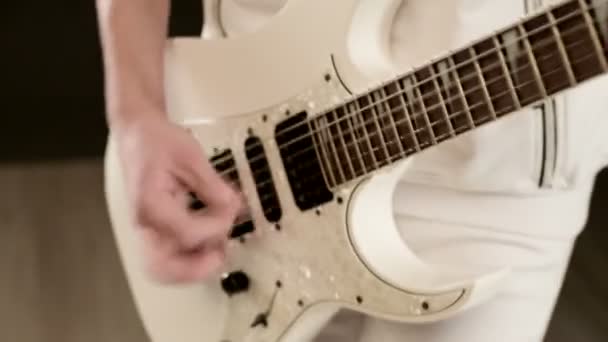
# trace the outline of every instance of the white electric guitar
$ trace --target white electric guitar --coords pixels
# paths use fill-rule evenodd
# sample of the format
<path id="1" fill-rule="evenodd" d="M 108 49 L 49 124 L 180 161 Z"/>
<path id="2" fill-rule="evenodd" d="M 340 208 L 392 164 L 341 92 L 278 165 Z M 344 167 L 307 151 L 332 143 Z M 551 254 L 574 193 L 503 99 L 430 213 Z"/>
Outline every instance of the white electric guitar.
<path id="1" fill-rule="evenodd" d="M 375 6 L 375 0 L 290 0 L 268 25 L 250 35 L 226 40 L 171 39 L 167 52 L 167 89 L 170 110 L 176 122 L 188 128 L 209 155 L 218 171 L 240 187 L 248 199 L 252 219 L 233 228 L 225 274 L 201 284 L 185 286 L 162 286 L 148 279 L 141 266 L 138 237 L 130 224 L 121 173 L 111 136 L 106 157 L 106 187 L 110 215 L 126 272 L 140 315 L 153 342 L 188 342 L 305 341 L 339 309 L 346 308 L 377 317 L 405 322 L 435 321 L 451 316 L 493 295 L 505 273 L 501 270 L 473 279 L 462 279 L 447 270 L 437 270 L 420 261 L 399 236 L 391 212 L 392 191 L 410 158 L 434 146 L 548 98 L 608 71 L 608 0 L 575 0 L 562 2 L 418 68 L 376 83 L 363 76 L 348 57 L 347 37 L 356 13 L 365 13 L 364 6 Z"/>

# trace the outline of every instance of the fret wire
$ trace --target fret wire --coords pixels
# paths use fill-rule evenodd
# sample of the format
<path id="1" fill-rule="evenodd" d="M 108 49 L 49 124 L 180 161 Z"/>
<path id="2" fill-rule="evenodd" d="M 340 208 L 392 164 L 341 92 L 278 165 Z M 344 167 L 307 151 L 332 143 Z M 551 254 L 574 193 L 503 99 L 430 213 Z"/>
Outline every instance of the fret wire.
<path id="1" fill-rule="evenodd" d="M 349 130 L 353 139 L 354 144 L 357 156 L 358 156 L 360 164 L 364 173 L 368 172 L 366 163 L 362 153 L 360 150 L 359 145 L 359 140 L 360 140 L 359 136 L 352 123 L 352 113 L 349 109 L 345 109 L 345 115 L 347 116 L 346 121 L 349 127 Z M 350 106 L 346 106 L 347 108 Z"/>
<path id="2" fill-rule="evenodd" d="M 471 108 L 474 108 L 479 107 L 485 104 L 485 101 L 481 101 L 476 103 L 471 106 Z M 508 91 L 509 90 L 496 94 L 497 95 L 492 98 L 498 98 L 506 95 Z M 520 87 L 522 87 L 532 82 L 537 82 L 534 80 L 530 80 L 526 82 L 521 84 Z M 462 111 L 450 115 L 450 118 L 454 118 L 458 115 L 462 114 Z M 592 57 L 592 55 L 588 55 L 584 58 L 582 58 L 578 60 L 578 62 L 582 62 L 582 61 L 591 57 Z M 545 76 L 549 75 L 555 72 L 560 71 L 558 70 L 553 70 L 545 74 Z M 422 130 L 426 131 L 426 128 L 421 128 L 417 130 L 414 132 L 416 133 L 424 131 Z M 432 126 L 437 125 L 435 124 L 441 123 L 440 121 L 436 121 L 431 123 Z M 490 118 L 489 116 L 486 118 Z"/>
<path id="3" fill-rule="evenodd" d="M 322 115 L 320 119 L 325 127 L 323 127 L 327 135 L 328 143 L 331 154 L 333 157 L 338 173 L 338 177 L 339 175 L 344 182 L 346 179 L 338 153 L 336 146 L 335 140 L 332 133 L 329 125 L 329 121 L 326 115 Z M 340 184 L 341 183 L 335 183 Z"/>
<path id="4" fill-rule="evenodd" d="M 338 123 L 336 126 L 341 145 L 342 145 L 344 149 L 343 149 L 346 156 L 346 160 L 352 176 L 354 178 L 356 178 L 356 173 L 353 165 L 351 159 L 350 153 L 347 147 L 346 148 L 346 143 L 344 137 L 344 133 L 342 129 L 342 126 Z M 334 119 L 335 117 L 337 121 L 338 120 L 338 116 L 336 110 L 333 110 L 332 112 L 334 115 Z M 347 180 L 349 179 L 344 179 Z"/>
<path id="5" fill-rule="evenodd" d="M 594 20 L 591 16 L 589 7 L 586 0 L 578 0 L 583 13 L 584 18 L 590 33 L 596 52 L 598 55 L 599 61 L 604 71 L 608 71 L 608 62 L 604 53 L 604 49 L 594 25 Z"/>
<path id="6" fill-rule="evenodd" d="M 413 72 L 410 77 L 413 77 L 413 84 L 419 84 L 416 86 L 412 86 L 417 98 L 421 108 L 424 121 L 430 136 L 432 145 L 436 145 L 437 142 L 434 131 L 430 123 L 430 119 L 419 87 L 421 85 L 418 82 L 417 78 Z"/>
<path id="7" fill-rule="evenodd" d="M 357 99 L 355 99 L 354 103 L 356 109 L 354 119 L 358 121 L 361 120 L 362 124 L 362 130 L 363 130 L 366 142 L 370 151 L 372 161 L 374 168 L 374 170 L 379 168 L 378 163 L 376 159 L 375 153 L 373 153 L 373 149 L 369 134 L 366 127 L 365 126 L 365 120 L 362 116 L 362 112 L 360 108 L 360 106 Z"/>
<path id="8" fill-rule="evenodd" d="M 469 52 L 473 58 L 473 62 L 477 73 L 478 78 L 481 84 L 482 91 L 487 102 L 488 107 L 490 110 L 490 116 L 493 120 L 497 118 L 496 112 L 489 93 L 483 73 L 482 69 L 479 62 L 479 57 L 473 47 L 469 47 Z"/>
<path id="9" fill-rule="evenodd" d="M 526 37 L 523 40 L 530 62 L 531 67 L 538 85 L 542 97 L 547 97 L 547 92 L 538 67 L 535 56 L 534 56 L 531 44 L 530 43 L 529 38 L 521 22 L 518 27 L 520 34 Z"/>
<path id="10" fill-rule="evenodd" d="M 494 82 L 504 78 L 504 77 L 501 76 L 500 78 L 495 78 L 486 82 L 486 86 Z M 519 71 L 531 66 L 531 64 L 528 64 L 513 70 L 513 72 Z M 544 55 L 537 59 L 539 61 L 543 60 L 548 57 L 552 57 L 550 56 Z M 481 86 L 480 86 L 469 89 L 472 91 L 481 89 Z M 500 63 L 495 63 L 491 65 L 489 65 L 493 68 L 501 65 L 498 64 Z M 580 42 L 576 43 L 574 43 L 569 45 L 569 47 L 572 47 L 578 44 L 580 44 Z M 566 32 L 569 33 L 576 31 L 574 30 L 570 30 Z M 401 88 L 402 89 L 401 93 L 403 94 L 407 92 Z M 492 68 L 487 68 L 482 70 L 487 71 L 491 69 Z M 472 61 L 468 60 L 467 59 L 466 63 L 470 63 Z M 407 90 L 413 90 L 413 86 Z M 543 44 L 542 43 L 537 46 L 534 47 L 539 47 Z M 437 107 L 433 106 L 429 108 L 435 108 Z M 535 78 L 534 82 L 536 83 L 537 81 Z M 478 77 L 476 72 L 475 77 Z M 453 70 L 449 70 L 453 72 L 455 71 Z M 472 75 L 467 75 L 469 76 L 464 76 L 467 77 Z M 450 100 L 452 99 L 454 98 L 450 98 Z M 455 64 L 454 67 L 456 67 Z M 542 41 L 545 42 L 547 41 Z"/>
<path id="11" fill-rule="evenodd" d="M 458 74 L 455 62 L 451 54 L 448 59 L 450 67 L 452 68 L 451 72 L 456 81 L 457 87 L 463 102 L 466 113 L 467 119 L 472 129 L 476 127 L 469 104 L 464 91 L 461 80 Z"/>
<path id="12" fill-rule="evenodd" d="M 505 78 L 508 84 L 509 89 L 516 108 L 517 109 L 521 109 L 521 104 L 515 88 L 510 70 L 508 66 L 499 41 L 496 34 L 493 36 L 493 40 L 495 47 L 498 51 L 501 67 L 502 65 L 503 73 L 505 74 Z"/>
<path id="13" fill-rule="evenodd" d="M 399 149 L 399 152 L 402 158 L 406 156 L 405 150 L 402 145 L 401 138 L 397 128 L 397 126 L 394 120 L 393 113 L 388 101 L 388 96 L 385 91 L 384 87 L 380 87 L 381 97 L 384 104 L 385 109 L 389 118 L 391 127 L 392 127 L 393 131 L 396 141 L 396 143 Z"/>
<path id="14" fill-rule="evenodd" d="M 558 28 L 556 19 L 552 11 L 548 11 L 547 14 L 558 47 L 562 60 L 565 65 L 566 73 L 567 71 L 569 81 L 571 86 L 576 86 L 577 82 L 574 72 L 561 35 Z"/>
<path id="15" fill-rule="evenodd" d="M 447 123 L 449 132 L 452 137 L 456 135 L 454 128 L 450 119 L 444 97 L 441 92 L 441 88 L 439 87 L 438 76 L 434 69 L 435 69 L 432 65 L 428 68 L 431 70 L 431 77 L 433 78 L 433 82 L 439 98 L 444 118 L 445 118 Z"/>
<path id="16" fill-rule="evenodd" d="M 367 97 L 370 102 L 371 106 L 371 114 L 373 118 L 374 123 L 379 133 L 379 138 L 381 142 L 381 147 L 386 157 L 387 162 L 391 164 L 391 156 L 386 145 L 383 132 L 379 123 L 378 120 L 379 113 L 378 112 L 375 103 L 376 102 L 373 95 L 373 92 L 368 92 Z"/>
<path id="17" fill-rule="evenodd" d="M 310 120 L 308 125 L 312 132 L 316 132 L 312 135 L 319 141 L 318 148 L 314 138 L 313 141 L 313 146 L 316 152 L 318 160 L 323 161 L 321 164 L 320 162 L 322 174 L 327 185 L 330 188 L 334 187 L 337 184 L 333 176 L 333 172 L 331 172 L 331 164 L 325 156 L 325 149 L 323 146 L 322 136 L 319 136 L 323 133 L 317 130 L 317 124 L 315 120 Z M 324 164 L 329 170 L 324 170 Z M 318 150 L 320 146 L 321 151 Z"/>
<path id="18" fill-rule="evenodd" d="M 415 132 L 412 122 L 412 119 L 404 98 L 403 94 L 405 94 L 405 89 L 401 86 L 401 82 L 399 81 L 395 81 L 398 90 L 398 94 L 396 95 L 399 99 L 404 111 L 406 117 L 407 125 L 413 137 L 413 139 L 415 143 L 415 147 L 416 151 L 420 151 L 421 147 L 416 133 Z"/>

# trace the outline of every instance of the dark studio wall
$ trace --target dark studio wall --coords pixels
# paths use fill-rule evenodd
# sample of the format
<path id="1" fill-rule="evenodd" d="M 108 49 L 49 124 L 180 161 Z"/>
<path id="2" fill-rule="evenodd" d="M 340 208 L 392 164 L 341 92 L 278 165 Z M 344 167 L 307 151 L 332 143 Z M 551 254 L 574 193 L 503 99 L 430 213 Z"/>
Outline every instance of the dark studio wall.
<path id="1" fill-rule="evenodd" d="M 94 0 L 27 1 L 4 1 L 0 3 L 0 111 L 2 115 L 0 141 L 0 160 L 43 160 L 49 158 L 73 158 L 102 155 L 107 131 L 104 115 L 102 63 L 101 59 Z M 201 1 L 173 1 L 169 35 L 195 35 L 200 32 L 201 18 Z"/>

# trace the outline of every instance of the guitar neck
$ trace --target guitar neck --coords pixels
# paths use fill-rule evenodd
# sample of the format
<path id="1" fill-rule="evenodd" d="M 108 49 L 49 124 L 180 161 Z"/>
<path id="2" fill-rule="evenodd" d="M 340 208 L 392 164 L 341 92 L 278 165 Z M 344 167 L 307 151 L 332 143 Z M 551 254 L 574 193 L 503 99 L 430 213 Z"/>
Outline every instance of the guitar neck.
<path id="1" fill-rule="evenodd" d="M 324 177 L 330 188 L 343 184 L 448 140 L 557 94 L 608 71 L 608 0 L 571 0 L 546 9 L 517 23 L 408 73 L 388 81 L 308 121 L 314 144 Z"/>

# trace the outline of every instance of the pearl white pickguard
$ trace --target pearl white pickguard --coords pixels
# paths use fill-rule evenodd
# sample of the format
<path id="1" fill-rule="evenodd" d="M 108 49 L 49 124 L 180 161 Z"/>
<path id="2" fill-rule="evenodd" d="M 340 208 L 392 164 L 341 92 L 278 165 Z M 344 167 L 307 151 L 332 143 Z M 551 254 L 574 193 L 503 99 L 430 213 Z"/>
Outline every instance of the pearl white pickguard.
<path id="1" fill-rule="evenodd" d="M 255 233 L 247 237 L 244 243 L 231 241 L 226 270 L 244 270 L 251 277 L 251 288 L 246 292 L 230 297 L 222 292 L 219 279 L 181 287 L 160 285 L 148 279 L 141 266 L 138 237 L 130 224 L 123 182 L 113 140 L 109 139 L 106 162 L 106 188 L 110 217 L 129 282 L 142 320 L 153 342 L 186 342 L 307 341 L 339 308 L 349 308 L 372 316 L 408 322 L 419 322 L 443 319 L 477 303 L 492 293 L 503 274 L 498 273 L 474 279 L 460 279 L 444 270 L 432 269 L 419 260 L 401 240 L 392 217 L 391 200 L 394 184 L 407 166 L 407 161 L 400 162 L 368 178 L 356 180 L 335 190 L 333 201 L 313 210 L 302 212 L 295 204 L 273 136 L 275 125 L 290 115 L 305 110 L 311 116 L 372 85 L 375 81 L 358 70 L 349 57 L 348 34 L 355 23 L 389 15 L 396 1 L 387 1 L 384 8 L 374 0 L 291 0 L 265 27 L 250 35 L 225 40 L 177 39 L 170 41 L 167 51 L 167 87 L 169 107 L 173 120 L 189 128 L 210 156 L 216 148 L 230 148 L 234 154 L 244 192 L 247 196 L 256 227 Z M 244 142 L 251 130 L 262 139 L 283 212 L 279 230 L 264 218 L 244 151 Z M 268 325 L 250 327 L 256 316 L 271 306 Z M 375 56 L 360 56 L 362 62 Z"/>

